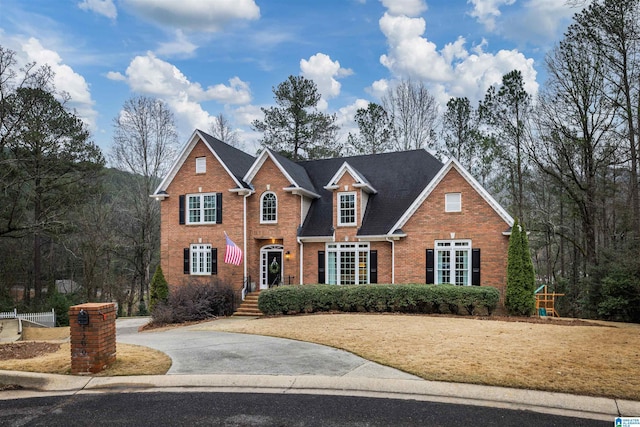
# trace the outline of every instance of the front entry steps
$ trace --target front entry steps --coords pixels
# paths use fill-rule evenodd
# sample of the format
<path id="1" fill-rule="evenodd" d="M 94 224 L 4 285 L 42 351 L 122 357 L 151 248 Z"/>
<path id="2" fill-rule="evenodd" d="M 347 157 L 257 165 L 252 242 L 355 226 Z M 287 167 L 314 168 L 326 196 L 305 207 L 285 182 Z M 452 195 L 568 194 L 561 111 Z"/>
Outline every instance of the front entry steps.
<path id="1" fill-rule="evenodd" d="M 258 308 L 258 299 L 260 291 L 247 294 L 244 301 L 242 301 L 240 305 L 236 311 L 232 316 L 262 316 L 263 314 Z"/>

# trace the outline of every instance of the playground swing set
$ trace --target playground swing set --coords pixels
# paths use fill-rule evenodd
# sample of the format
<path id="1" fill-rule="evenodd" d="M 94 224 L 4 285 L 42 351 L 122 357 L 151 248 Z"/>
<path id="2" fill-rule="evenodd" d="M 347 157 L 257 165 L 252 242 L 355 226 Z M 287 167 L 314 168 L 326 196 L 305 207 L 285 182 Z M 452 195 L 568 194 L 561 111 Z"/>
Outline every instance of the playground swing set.
<path id="1" fill-rule="evenodd" d="M 555 299 L 566 294 L 562 294 L 553 292 L 548 292 L 547 285 L 542 285 L 535 291 L 536 305 L 536 311 L 540 317 L 560 317 L 555 308 Z"/>

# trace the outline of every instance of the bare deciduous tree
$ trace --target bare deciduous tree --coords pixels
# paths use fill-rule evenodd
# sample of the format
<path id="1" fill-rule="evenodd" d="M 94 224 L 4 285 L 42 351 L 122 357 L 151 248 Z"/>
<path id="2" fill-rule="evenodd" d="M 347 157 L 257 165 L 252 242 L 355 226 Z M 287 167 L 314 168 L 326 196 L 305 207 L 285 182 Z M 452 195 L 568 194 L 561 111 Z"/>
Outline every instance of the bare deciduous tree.
<path id="1" fill-rule="evenodd" d="M 113 164 L 119 169 L 141 176 L 138 180 L 138 190 L 135 194 L 127 193 L 121 196 L 129 198 L 128 202 L 129 210 L 124 213 L 128 223 L 122 224 L 121 231 L 126 242 L 122 250 L 133 268 L 133 283 L 139 283 L 139 296 L 142 303 L 150 282 L 152 265 L 159 252 L 159 228 L 160 216 L 158 202 L 150 198 L 160 178 L 167 173 L 175 154 L 177 139 L 173 114 L 162 100 L 141 96 L 137 96 L 126 101 L 120 114 L 114 120 L 114 136 L 111 157 Z"/>
<path id="2" fill-rule="evenodd" d="M 392 138 L 394 147 L 397 151 L 426 148 L 435 150 L 436 131 L 438 120 L 438 105 L 435 99 L 422 82 L 417 82 L 409 80 L 402 80 L 397 86 L 389 88 L 382 100 L 384 109 L 390 117 L 393 128 Z"/>
<path id="3" fill-rule="evenodd" d="M 225 117 L 223 113 L 219 113 L 213 120 L 209 129 L 210 134 L 214 137 L 230 145 L 239 149 L 243 149 L 243 145 L 240 139 L 238 132 L 234 130 L 229 120 Z"/>

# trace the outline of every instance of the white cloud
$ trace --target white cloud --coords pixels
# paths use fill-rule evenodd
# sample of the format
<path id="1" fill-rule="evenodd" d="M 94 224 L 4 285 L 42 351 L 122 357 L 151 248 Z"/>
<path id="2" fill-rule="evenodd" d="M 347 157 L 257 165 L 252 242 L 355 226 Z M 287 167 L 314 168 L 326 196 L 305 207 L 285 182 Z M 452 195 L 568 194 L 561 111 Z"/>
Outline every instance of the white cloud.
<path id="1" fill-rule="evenodd" d="M 564 2 L 553 0 L 529 0 L 523 4 L 522 9 L 516 14 L 514 13 L 504 17 L 500 23 L 501 30 L 504 35 L 509 38 L 520 42 L 529 42 L 534 41 L 539 44 L 551 42 L 557 40 L 565 29 L 574 14 L 586 7 L 587 3 L 581 6 L 572 6 Z"/>
<path id="2" fill-rule="evenodd" d="M 60 56 L 57 52 L 45 48 L 38 39 L 32 37 L 21 43 L 20 52 L 17 52 L 18 55 L 23 55 L 26 62 L 35 62 L 39 65 L 48 65 L 55 74 L 54 83 L 56 90 L 68 93 L 71 98 L 68 104 L 91 130 L 95 130 L 96 126 L 97 113 L 94 109 L 94 102 L 91 97 L 89 86 L 83 76 L 75 72 L 70 66 L 65 64 Z"/>
<path id="3" fill-rule="evenodd" d="M 366 109 L 370 101 L 360 98 L 351 104 L 344 107 L 340 108 L 336 114 L 336 124 L 340 127 L 339 134 L 340 132 L 339 138 L 345 140 L 349 133 L 354 133 L 358 131 L 358 127 L 354 120 L 358 109 Z"/>
<path id="4" fill-rule="evenodd" d="M 390 52 L 380 57 L 380 62 L 395 74 L 413 78 L 437 81 L 445 81 L 451 78 L 451 68 L 444 58 L 436 49 L 436 45 L 422 36 L 426 28 L 426 24 L 424 18 L 409 18 L 405 16 L 392 16 L 386 12 L 379 22 L 380 28 L 386 37 Z"/>
<path id="5" fill-rule="evenodd" d="M 502 81 L 502 76 L 515 69 L 520 70 L 522 74 L 526 90 L 531 94 L 537 93 L 539 85 L 536 81 L 537 73 L 533 67 L 534 63 L 533 59 L 527 58 L 520 52 L 516 50 L 501 50 L 494 54 L 479 50 L 455 65 L 454 72 L 454 78 L 450 83 L 439 88 L 447 99 L 452 96 L 461 97 L 466 97 L 473 101 L 477 101 L 483 98 L 488 87 Z"/>
<path id="6" fill-rule="evenodd" d="M 328 55 L 322 53 L 318 53 L 309 58 L 309 60 L 302 59 L 300 62 L 300 68 L 303 76 L 314 81 L 317 86 L 320 93 L 325 101 L 340 95 L 341 84 L 335 79 L 353 74 L 353 70 L 341 68 L 339 61 L 332 61 Z"/>
<path id="7" fill-rule="evenodd" d="M 106 76 L 109 80 L 118 81 L 126 81 L 126 77 L 120 73 L 119 72 L 109 71 L 106 75 Z"/>
<path id="8" fill-rule="evenodd" d="M 514 4 L 516 0 L 468 0 L 468 3 L 473 4 L 473 9 L 469 14 L 474 17 L 488 29 L 488 30 L 493 31 L 496 25 L 495 19 L 501 15 L 500 6 L 508 6 Z"/>
<path id="9" fill-rule="evenodd" d="M 121 0 L 122 4 L 126 5 L 139 14 L 162 25 L 187 30 L 211 32 L 219 31 L 232 21 L 239 20 L 257 20 L 260 16 L 260 8 L 256 5 L 254 0 L 127 0 Z"/>
<path id="10" fill-rule="evenodd" d="M 115 5 L 112 0 L 84 0 L 78 4 L 79 8 L 86 11 L 92 11 L 101 15 L 103 15 L 111 19 L 115 19 L 117 16 L 117 10 Z"/>
<path id="11" fill-rule="evenodd" d="M 533 60 L 525 57 L 522 53 L 516 50 L 501 50 L 495 53 L 485 51 L 487 44 L 485 40 L 479 45 L 475 46 L 469 51 L 465 46 L 466 40 L 459 36 L 456 41 L 446 44 L 441 50 L 424 36 L 426 25 L 423 18 L 411 18 L 404 16 L 395 16 L 385 13 L 380 20 L 380 28 L 387 39 L 388 53 L 380 57 L 380 62 L 389 69 L 395 79 L 412 79 L 421 81 L 426 85 L 439 102 L 443 104 L 452 96 L 468 97 L 472 102 L 482 99 L 489 85 L 501 82 L 503 75 L 515 69 L 522 71 L 526 90 L 532 94 L 537 92 L 536 72 L 533 66 Z M 392 83 L 384 80 L 377 80 L 368 91 L 379 97 Z"/>
<path id="12" fill-rule="evenodd" d="M 381 79 L 372 83 L 370 87 L 366 89 L 367 92 L 379 100 L 385 95 L 388 90 L 390 86 L 389 81 L 385 79 Z"/>
<path id="13" fill-rule="evenodd" d="M 117 72 L 111 72 L 106 76 L 113 80 L 126 80 L 132 91 L 138 93 L 156 97 L 165 101 L 175 114 L 179 129 L 187 135 L 195 128 L 208 129 L 212 117 L 200 104 L 207 101 L 215 101 L 222 104 L 247 104 L 252 100 L 249 85 L 237 77 L 230 78 L 228 85 L 220 84 L 210 86 L 203 88 L 200 83 L 192 82 L 176 67 L 170 63 L 157 58 L 153 53 L 149 52 L 146 56 L 138 56 L 133 59 L 125 72 L 126 77 Z"/>
<path id="14" fill-rule="evenodd" d="M 188 57 L 192 56 L 197 48 L 195 44 L 191 43 L 184 34 L 182 30 L 179 29 L 175 31 L 175 40 L 169 42 L 161 43 L 156 52 L 158 54 L 164 56 L 173 56 Z"/>
<path id="15" fill-rule="evenodd" d="M 396 15 L 417 16 L 427 10 L 427 4 L 422 0 L 380 0 L 386 9 L 387 7 L 389 14 Z"/>

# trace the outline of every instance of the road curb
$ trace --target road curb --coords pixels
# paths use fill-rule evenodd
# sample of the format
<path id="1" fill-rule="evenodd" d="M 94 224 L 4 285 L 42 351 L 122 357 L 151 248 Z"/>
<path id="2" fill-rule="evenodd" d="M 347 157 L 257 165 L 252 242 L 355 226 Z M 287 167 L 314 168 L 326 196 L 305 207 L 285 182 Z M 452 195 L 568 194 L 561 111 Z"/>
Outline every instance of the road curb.
<path id="1" fill-rule="evenodd" d="M 313 394 L 356 396 L 416 400 L 532 411 L 551 414 L 610 421 L 619 416 L 631 417 L 640 415 L 640 402 L 559 393 L 468 384 L 438 382 L 421 380 L 383 379 L 356 377 L 253 375 L 165 375 L 109 377 L 78 377 L 74 376 L 0 371 L 0 384 L 16 384 L 31 391 L 17 393 L 13 391 L 0 392 L 0 399 L 7 399 L 38 396 L 39 392 L 82 393 L 137 392 L 173 392 L 189 390 L 204 392 L 233 392 L 238 393 Z"/>

